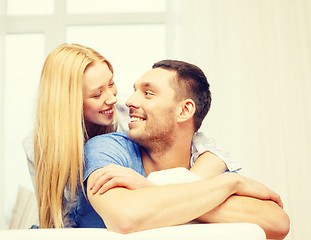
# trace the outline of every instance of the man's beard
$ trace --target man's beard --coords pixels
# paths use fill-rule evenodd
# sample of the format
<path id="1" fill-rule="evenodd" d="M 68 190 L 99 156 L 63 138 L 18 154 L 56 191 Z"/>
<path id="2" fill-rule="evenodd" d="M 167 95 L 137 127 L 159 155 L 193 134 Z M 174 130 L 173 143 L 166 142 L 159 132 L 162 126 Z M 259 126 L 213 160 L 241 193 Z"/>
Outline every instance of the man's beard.
<path id="1" fill-rule="evenodd" d="M 172 145 L 174 140 L 174 125 L 171 121 L 165 122 L 163 121 L 160 127 L 157 123 L 149 124 L 151 125 L 146 125 L 145 128 L 138 133 L 133 132 L 129 131 L 128 138 L 142 147 L 146 149 L 149 153 L 153 152 L 154 153 L 159 153 L 167 151 Z"/>

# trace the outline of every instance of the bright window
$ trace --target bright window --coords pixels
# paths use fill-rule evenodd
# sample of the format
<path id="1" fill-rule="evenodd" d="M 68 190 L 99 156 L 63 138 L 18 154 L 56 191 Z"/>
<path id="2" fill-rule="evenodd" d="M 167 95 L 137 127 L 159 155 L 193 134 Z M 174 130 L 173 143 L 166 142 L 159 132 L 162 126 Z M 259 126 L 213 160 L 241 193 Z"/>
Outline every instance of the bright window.
<path id="1" fill-rule="evenodd" d="M 44 15 L 53 14 L 54 12 L 54 0 L 7 0 L 7 14 L 10 15 L 16 15 L 14 16 L 21 15 Z"/>
<path id="2" fill-rule="evenodd" d="M 4 141 L 5 177 L 5 182 L 10 184 L 5 184 L 5 193 L 6 215 L 9 216 L 15 202 L 18 186 L 22 185 L 32 190 L 32 184 L 30 176 L 27 170 L 27 163 L 23 149 L 21 144 L 23 139 L 32 128 L 34 119 L 33 118 L 34 106 L 41 69 L 43 65 L 44 53 L 44 34 L 11 34 L 6 36 L 5 41 L 5 69 L 4 110 Z"/>
<path id="3" fill-rule="evenodd" d="M 67 43 L 79 43 L 94 48 L 112 63 L 114 70 L 114 76 L 119 92 L 128 93 L 133 90 L 133 83 L 146 71 L 151 68 L 152 64 L 155 62 L 166 58 L 166 47 L 165 49 L 166 40 L 165 36 L 166 29 L 164 24 L 156 24 L 152 25 L 118 25 L 98 26 L 76 27 L 67 27 Z"/>
<path id="4" fill-rule="evenodd" d="M 80 0 L 0 0 L 0 12 L 1 16 L 0 29 L 0 54 L 0 71 L 0 78 L 4 79 L 4 83 L 0 85 L 0 92 L 5 93 L 0 95 L 0 113 L 2 126 L 0 134 L 0 140 L 2 147 L 0 153 L 0 170 L 0 189 L 2 193 L 0 199 L 0 228 L 6 227 L 4 223 L 8 224 L 11 218 L 12 210 L 16 200 L 18 186 L 22 185 L 28 188 L 33 189 L 27 165 L 26 157 L 22 145 L 22 141 L 28 132 L 32 131 L 34 120 L 35 102 L 37 95 L 38 85 L 43 64 L 48 53 L 65 42 L 72 43 L 79 43 L 93 48 L 99 52 L 111 62 L 114 68 L 116 84 L 120 93 L 130 94 L 133 90 L 133 83 L 157 61 L 166 58 L 166 24 L 165 20 L 166 0 Z"/>
<path id="5" fill-rule="evenodd" d="M 89 1 L 81 0 L 67 0 L 67 10 L 69 14 L 93 13 L 101 13 L 124 12 L 164 12 L 166 9 L 166 0 L 87 0 Z"/>

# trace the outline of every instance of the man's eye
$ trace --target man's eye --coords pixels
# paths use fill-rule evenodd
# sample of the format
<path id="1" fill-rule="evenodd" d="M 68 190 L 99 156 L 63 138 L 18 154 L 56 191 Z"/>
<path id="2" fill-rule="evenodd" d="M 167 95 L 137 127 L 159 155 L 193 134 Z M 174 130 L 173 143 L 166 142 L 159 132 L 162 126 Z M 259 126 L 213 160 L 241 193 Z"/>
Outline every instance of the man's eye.
<path id="1" fill-rule="evenodd" d="M 115 85 L 115 82 L 110 82 L 112 83 L 108 83 L 110 84 L 107 86 L 112 87 Z"/>
<path id="2" fill-rule="evenodd" d="M 145 91 L 145 95 L 147 96 L 152 95 L 154 95 L 154 93 L 150 91 Z"/>

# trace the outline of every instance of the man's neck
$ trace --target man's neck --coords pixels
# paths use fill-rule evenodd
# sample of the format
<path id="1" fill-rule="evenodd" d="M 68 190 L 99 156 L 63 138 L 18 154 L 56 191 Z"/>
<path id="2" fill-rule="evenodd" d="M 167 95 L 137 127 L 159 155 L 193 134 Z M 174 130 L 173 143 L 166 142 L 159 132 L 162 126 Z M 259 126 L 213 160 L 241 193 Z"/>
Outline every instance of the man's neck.
<path id="1" fill-rule="evenodd" d="M 156 171 L 179 167 L 184 167 L 188 169 L 190 168 L 191 148 L 191 139 L 185 140 L 181 141 L 177 141 L 168 148 L 163 151 L 158 148 L 154 149 L 152 147 L 146 148 L 142 147 L 140 148 L 141 152 L 142 160 L 146 176 L 148 176 L 151 172 Z"/>

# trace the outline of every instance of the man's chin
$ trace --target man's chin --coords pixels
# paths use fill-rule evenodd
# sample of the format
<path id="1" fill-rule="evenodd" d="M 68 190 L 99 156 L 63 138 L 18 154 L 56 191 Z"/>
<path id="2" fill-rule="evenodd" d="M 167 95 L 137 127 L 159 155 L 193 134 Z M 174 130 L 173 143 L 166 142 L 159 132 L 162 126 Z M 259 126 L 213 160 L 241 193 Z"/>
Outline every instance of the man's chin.
<path id="1" fill-rule="evenodd" d="M 128 139 L 140 145 L 143 145 L 144 141 L 144 134 L 139 133 L 139 131 L 132 129 L 132 130 L 130 129 L 127 134 Z"/>
<path id="2" fill-rule="evenodd" d="M 130 129 L 129 131 L 128 129 L 127 136 L 130 140 L 135 142 L 135 139 L 138 137 L 134 135 L 138 135 L 134 133 L 136 132 L 135 131 Z"/>

